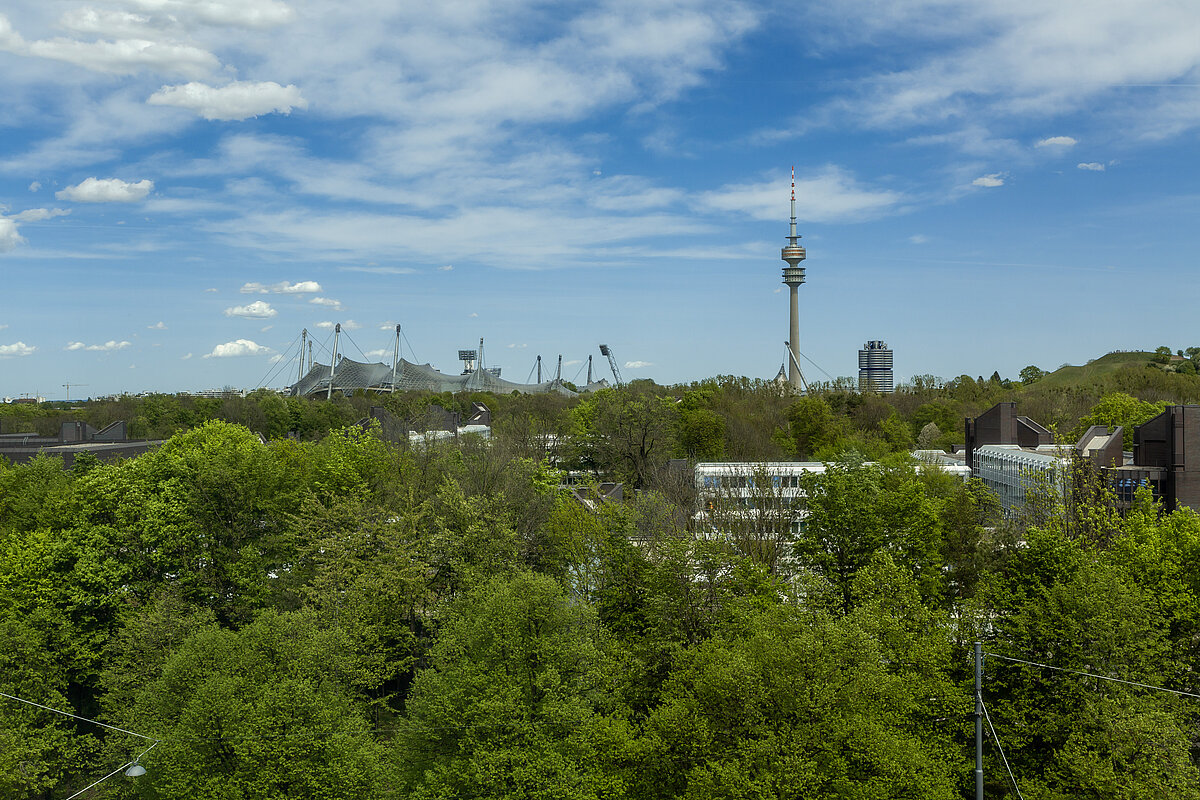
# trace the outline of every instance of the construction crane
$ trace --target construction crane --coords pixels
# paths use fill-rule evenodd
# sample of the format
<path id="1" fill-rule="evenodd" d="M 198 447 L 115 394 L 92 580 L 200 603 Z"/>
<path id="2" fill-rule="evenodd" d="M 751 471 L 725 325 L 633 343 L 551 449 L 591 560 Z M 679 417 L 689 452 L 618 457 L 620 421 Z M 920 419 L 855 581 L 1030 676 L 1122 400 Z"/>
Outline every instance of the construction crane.
<path id="1" fill-rule="evenodd" d="M 73 385 L 75 387 L 88 386 L 88 384 L 69 383 L 61 384 L 66 390 L 66 401 L 69 402 L 70 400 L 70 389 Z"/>
<path id="2" fill-rule="evenodd" d="M 602 355 L 606 356 L 609 362 L 617 387 L 623 386 L 623 382 L 614 356 L 611 350 L 607 344 L 600 344 L 599 348 Z"/>

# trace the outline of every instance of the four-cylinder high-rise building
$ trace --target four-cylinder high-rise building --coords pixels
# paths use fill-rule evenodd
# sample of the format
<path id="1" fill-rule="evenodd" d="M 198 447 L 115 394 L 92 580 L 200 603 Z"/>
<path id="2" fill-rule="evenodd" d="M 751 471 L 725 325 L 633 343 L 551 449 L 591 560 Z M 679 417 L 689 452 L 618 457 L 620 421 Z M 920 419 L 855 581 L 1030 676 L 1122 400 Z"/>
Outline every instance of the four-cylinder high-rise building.
<path id="1" fill-rule="evenodd" d="M 791 213 L 788 244 L 782 248 L 781 257 L 787 264 L 783 269 L 783 283 L 788 286 L 790 303 L 789 336 L 787 341 L 788 361 L 788 384 L 797 390 L 801 390 L 803 382 L 800 368 L 798 287 L 805 282 L 805 269 L 798 265 L 807 258 L 805 249 L 798 244 L 795 203 L 795 172 L 793 166 L 792 171 L 791 202 Z"/>
<path id="2" fill-rule="evenodd" d="M 858 380 L 860 392 L 892 393 L 894 389 L 893 366 L 893 353 L 883 340 L 869 340 L 859 352 L 859 376 Z"/>

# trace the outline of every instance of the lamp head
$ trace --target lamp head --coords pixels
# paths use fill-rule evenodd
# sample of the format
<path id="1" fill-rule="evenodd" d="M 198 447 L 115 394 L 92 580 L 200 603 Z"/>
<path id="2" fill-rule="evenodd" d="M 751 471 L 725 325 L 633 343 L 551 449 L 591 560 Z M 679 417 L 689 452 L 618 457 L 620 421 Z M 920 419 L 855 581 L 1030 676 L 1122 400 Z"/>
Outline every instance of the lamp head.
<path id="1" fill-rule="evenodd" d="M 135 761 L 129 768 L 125 770 L 124 775 L 127 777 L 138 777 L 143 775 L 146 773 L 146 769 L 139 763 Z"/>

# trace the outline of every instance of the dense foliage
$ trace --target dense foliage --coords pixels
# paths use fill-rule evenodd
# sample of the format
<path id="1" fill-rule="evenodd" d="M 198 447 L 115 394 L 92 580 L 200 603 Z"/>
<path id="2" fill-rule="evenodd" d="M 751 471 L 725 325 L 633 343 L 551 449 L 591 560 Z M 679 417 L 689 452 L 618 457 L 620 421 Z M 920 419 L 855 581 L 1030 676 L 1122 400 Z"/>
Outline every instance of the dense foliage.
<path id="1" fill-rule="evenodd" d="M 981 637 L 989 653 L 984 699 L 1025 798 L 1200 798 L 1197 701 L 1089 677 L 1084 672 L 1200 694 L 1200 517 L 1185 509 L 1166 516 L 1145 496 L 1126 518 L 1049 497 L 1028 520 L 1003 521 L 986 490 L 919 467 L 898 453 L 957 401 L 930 388 L 927 401 L 825 394 L 796 400 L 765 386 L 720 379 L 670 394 L 644 384 L 583 399 L 497 397 L 494 439 L 419 446 L 386 441 L 377 428 L 335 427 L 325 436 L 261 438 L 245 426 L 219 421 L 192 423 L 145 456 L 108 465 L 82 458 L 68 471 L 54 458 L 0 467 L 0 691 L 162 740 L 144 759 L 146 776 L 105 780 L 90 796 L 110 798 L 966 798 L 973 792 L 971 641 Z M 694 498 L 666 466 L 670 457 L 782 458 L 840 453 L 824 475 L 807 478 L 807 524 L 786 542 L 712 536 L 694 523 Z M 0 797 L 66 797 L 146 750 L 145 740 L 0 698 Z M 558 465 L 617 475 L 645 491 L 590 511 L 559 489 Z M 1016 797 L 993 743 L 988 743 L 987 797 Z M 385 399 L 399 416 L 466 399 L 398 396 Z M 1071 426 L 1090 414 L 1149 413 L 1145 406 L 1112 402 L 1080 409 Z M 313 414 L 356 416 L 366 398 L 348 398 Z"/>

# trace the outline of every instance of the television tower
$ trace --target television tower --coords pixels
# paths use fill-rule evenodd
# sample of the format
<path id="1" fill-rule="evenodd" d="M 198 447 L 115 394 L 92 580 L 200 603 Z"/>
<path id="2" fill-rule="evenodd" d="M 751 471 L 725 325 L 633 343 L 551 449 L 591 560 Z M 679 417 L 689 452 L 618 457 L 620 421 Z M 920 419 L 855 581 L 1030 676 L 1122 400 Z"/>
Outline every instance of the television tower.
<path id="1" fill-rule="evenodd" d="M 806 257 L 806 250 L 797 243 L 800 237 L 797 233 L 795 203 L 795 176 L 793 165 L 791 179 L 791 212 L 788 245 L 782 248 L 781 257 L 788 265 L 782 269 L 783 283 L 789 287 L 790 303 L 790 321 L 787 347 L 789 355 L 788 374 L 788 384 L 797 390 L 801 390 L 803 386 L 803 378 L 799 364 L 799 324 L 798 287 L 805 282 L 805 268 L 798 266 Z"/>

